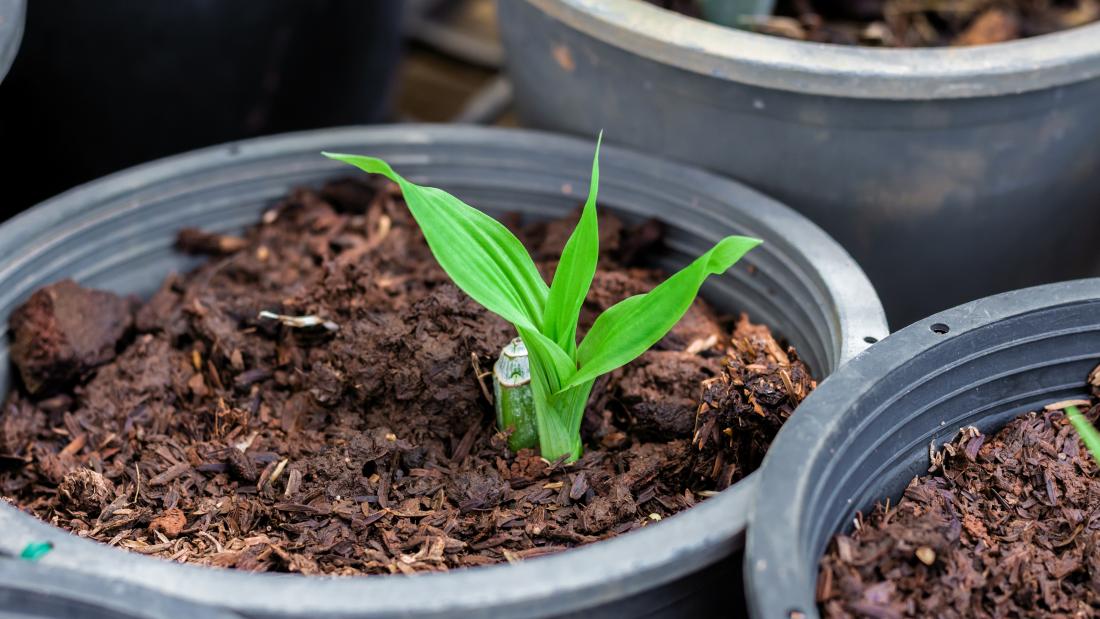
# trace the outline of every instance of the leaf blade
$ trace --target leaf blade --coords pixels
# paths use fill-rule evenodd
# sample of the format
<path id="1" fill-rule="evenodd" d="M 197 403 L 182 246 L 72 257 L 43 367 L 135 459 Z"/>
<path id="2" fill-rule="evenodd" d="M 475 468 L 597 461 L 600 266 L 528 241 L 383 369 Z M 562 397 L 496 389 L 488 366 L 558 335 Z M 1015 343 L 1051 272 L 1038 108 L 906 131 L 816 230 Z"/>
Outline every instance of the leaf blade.
<path id="1" fill-rule="evenodd" d="M 1068 418 L 1080 437 L 1095 461 L 1100 465 L 1100 433 L 1084 415 L 1080 411 L 1077 406 L 1070 406 L 1066 408 L 1066 413 Z"/>
<path id="2" fill-rule="evenodd" d="M 602 137 L 602 131 L 598 138 L 592 164 L 588 196 L 577 224 L 563 250 L 551 284 L 544 314 L 544 333 L 553 340 L 571 356 L 576 352 L 576 330 L 581 308 L 593 281 L 599 254 L 599 235 L 596 205 L 599 181 L 599 153 Z"/>
<path id="3" fill-rule="evenodd" d="M 439 264 L 459 288 L 490 311 L 515 324 L 538 330 L 541 326 L 549 290 L 523 245 L 508 229 L 491 217 L 438 188 L 417 185 L 401 177 L 384 161 L 373 157 L 325 152 L 324 156 L 349 164 L 369 173 L 380 174 L 399 184 L 411 213 L 423 232 L 428 245 Z"/>
<path id="4" fill-rule="evenodd" d="M 729 235 L 706 253 L 647 293 L 630 297 L 611 307 L 598 317 L 578 349 L 579 370 L 566 381 L 562 388 L 567 389 L 584 383 L 628 363 L 643 353 L 670 331 L 690 307 L 703 283 L 709 275 L 723 273 L 747 252 L 761 243 L 758 239 Z"/>

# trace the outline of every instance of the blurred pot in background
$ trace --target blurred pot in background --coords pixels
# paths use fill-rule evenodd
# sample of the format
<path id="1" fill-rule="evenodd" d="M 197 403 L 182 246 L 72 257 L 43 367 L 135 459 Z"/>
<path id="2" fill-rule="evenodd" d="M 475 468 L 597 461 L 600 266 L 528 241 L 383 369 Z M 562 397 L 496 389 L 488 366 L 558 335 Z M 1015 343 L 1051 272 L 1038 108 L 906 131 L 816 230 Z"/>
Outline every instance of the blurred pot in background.
<path id="1" fill-rule="evenodd" d="M 26 0 L 0 0 L 0 81 L 4 78 L 18 50 L 21 39 L 26 8 Z"/>
<path id="2" fill-rule="evenodd" d="M 971 299 L 1015 288 L 1090 275 L 1097 262 L 1095 246 L 1100 239 L 1100 113 L 1100 23 L 1018 41 L 962 48 L 890 49 L 811 43 L 722 27 L 658 8 L 640 0 L 513 0 L 499 3 L 501 34 L 520 119 L 531 126 L 589 135 L 603 128 L 610 141 L 726 174 L 790 205 L 835 237 L 863 267 L 879 292 L 894 328 Z"/>
<path id="3" fill-rule="evenodd" d="M 128 166 L 176 152 L 257 135 L 291 130 L 382 121 L 385 117 L 400 49 L 401 5 L 397 0 L 266 0 L 262 2 L 227 2 L 216 0 L 95 0 L 55 0 L 28 4 L 22 50 L 0 90 L 0 140 L 8 154 L 8 178 L 38 180 L 6 184 L 7 195 L 0 203 L 0 220 L 67 188 Z"/>

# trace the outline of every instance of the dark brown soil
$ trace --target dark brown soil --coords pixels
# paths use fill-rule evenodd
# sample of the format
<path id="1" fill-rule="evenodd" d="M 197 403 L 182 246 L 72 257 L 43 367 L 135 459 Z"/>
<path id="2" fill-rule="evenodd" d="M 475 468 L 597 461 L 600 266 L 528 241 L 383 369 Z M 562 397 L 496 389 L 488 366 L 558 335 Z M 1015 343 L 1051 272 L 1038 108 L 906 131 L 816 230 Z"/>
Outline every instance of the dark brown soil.
<path id="1" fill-rule="evenodd" d="M 878 505 L 867 519 L 860 517 L 854 533 L 836 537 L 822 561 L 818 585 L 818 602 L 825 617 L 1100 617 L 1100 487 L 1097 467 L 1062 410 L 1048 410 L 1019 417 L 990 439 L 973 428 L 963 431 L 933 462 L 934 474 L 912 480 L 898 505 Z M 1094 422 L 1100 414 L 1100 405 L 1095 405 L 1085 415 Z M 1100 395 L 1100 373 L 1094 373 L 1094 392 Z"/>
<path id="2" fill-rule="evenodd" d="M 11 319 L 22 386 L 9 395 L 0 418 L 0 491 L 23 509 L 82 536 L 146 554 L 182 561 L 253 570 L 354 575 L 438 570 L 539 556 L 653 524 L 734 483 L 757 466 L 774 433 L 815 383 L 795 354 L 745 318 L 727 323 L 699 301 L 675 330 L 638 361 L 598 382 L 584 422 L 585 455 L 573 466 L 547 462 L 532 453 L 511 454 L 492 424 L 492 406 L 480 375 L 513 335 L 508 325 L 482 309 L 452 285 L 435 262 L 392 186 L 358 178 L 294 192 L 240 239 L 184 230 L 178 239 L 181 250 L 216 256 L 191 274 L 169 277 L 154 297 L 142 306 L 62 281 L 39 292 Z M 582 323 L 623 297 L 644 291 L 660 278 L 656 271 L 625 266 L 660 242 L 660 227 L 653 223 L 632 227 L 606 214 L 601 221 L 601 266 Z M 524 226 L 518 232 L 548 274 L 576 217 Z M 257 316 L 263 310 L 286 316 L 313 315 L 328 325 L 297 327 Z"/>
<path id="3" fill-rule="evenodd" d="M 1077 27 L 1100 19 L 1100 0 L 780 0 L 775 15 L 752 26 L 754 31 L 801 40 L 840 44 L 897 47 L 963 46 L 995 43 L 1041 35 Z M 696 17 L 701 15 L 697 0 L 648 0 L 655 4 Z"/>

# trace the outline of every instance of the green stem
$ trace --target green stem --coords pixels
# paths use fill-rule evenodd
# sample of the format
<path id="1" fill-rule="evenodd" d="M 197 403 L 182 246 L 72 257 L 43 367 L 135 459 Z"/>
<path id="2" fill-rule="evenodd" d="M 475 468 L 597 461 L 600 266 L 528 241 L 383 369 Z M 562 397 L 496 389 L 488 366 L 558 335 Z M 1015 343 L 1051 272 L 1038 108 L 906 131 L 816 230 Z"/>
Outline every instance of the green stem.
<path id="1" fill-rule="evenodd" d="M 1080 412 L 1077 406 L 1066 406 L 1067 416 L 1096 462 L 1100 466 L 1100 433 L 1096 429 Z"/>
<path id="2" fill-rule="evenodd" d="M 538 424 L 540 452 L 542 457 L 552 462 L 564 456 L 569 463 L 576 461 L 584 451 L 580 435 L 580 428 L 584 412 L 594 381 L 589 381 L 581 385 L 569 389 L 561 393 L 542 397 L 541 390 L 535 387 L 535 399 Z"/>

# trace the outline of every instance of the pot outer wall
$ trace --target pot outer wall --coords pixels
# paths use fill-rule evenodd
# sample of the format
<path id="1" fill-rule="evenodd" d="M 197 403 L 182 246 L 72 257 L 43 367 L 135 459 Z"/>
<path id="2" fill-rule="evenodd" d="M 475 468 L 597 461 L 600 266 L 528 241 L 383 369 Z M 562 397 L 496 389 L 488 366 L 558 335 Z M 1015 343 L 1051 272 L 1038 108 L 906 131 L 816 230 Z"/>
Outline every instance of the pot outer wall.
<path id="1" fill-rule="evenodd" d="M 589 135 L 603 128 L 608 141 L 702 166 L 734 177 L 796 208 L 832 235 L 859 261 L 879 291 L 894 329 L 967 300 L 1026 286 L 1100 273 L 1094 246 L 1100 239 L 1100 119 L 1094 103 L 1100 99 L 1100 78 L 1033 90 L 1028 77 L 1020 77 L 1019 93 L 958 98 L 894 97 L 880 93 L 869 99 L 858 94 L 871 79 L 839 68 L 835 77 L 798 75 L 783 65 L 787 59 L 773 56 L 765 80 L 783 82 L 780 87 L 761 87 L 730 77 L 687 70 L 674 64 L 699 51 L 662 42 L 632 40 L 632 20 L 656 20 L 654 7 L 623 8 L 611 17 L 601 16 L 603 4 L 582 0 L 523 0 L 500 3 L 501 31 L 520 118 L 529 125 Z M 539 7 L 615 20 L 620 33 L 603 26 L 599 38 L 572 26 Z M 687 29 L 687 18 L 670 15 L 659 18 Z M 652 44 L 650 58 L 624 48 Z M 811 44 L 783 41 L 809 57 Z M 831 79 L 829 95 L 811 94 Z M 867 58 L 898 50 L 862 50 Z M 766 38 L 738 31 L 740 37 Z"/>
<path id="2" fill-rule="evenodd" d="M 64 190 L 125 167 L 186 150 L 274 132 L 381 121 L 386 117 L 400 51 L 401 3 L 397 0 L 265 0 L 261 2 L 225 2 L 218 0 L 133 1 L 129 0 L 53 0 L 29 3 L 22 51 L 0 89 L 0 144 L 4 144 L 7 173 L 23 182 L 5 184 L 0 220 Z"/>
<path id="3" fill-rule="evenodd" d="M 0 0 L 0 81 L 2 81 L 13 61 L 18 51 L 24 26 L 26 7 L 26 0 Z"/>
<path id="4" fill-rule="evenodd" d="M 241 231 L 293 187 L 359 173 L 319 155 L 321 149 L 381 156 L 415 182 L 443 187 L 493 214 L 514 212 L 533 219 L 572 213 L 586 196 L 595 139 L 566 138 L 538 132 L 453 126 L 399 126 L 325 130 L 256 139 L 198 151 L 133 168 L 63 194 L 0 225 L 0 325 L 37 286 L 70 276 L 82 284 L 123 293 L 152 294 L 167 273 L 192 268 L 197 262 L 172 250 L 176 232 L 186 225 L 229 234 Z M 68 534 L 0 501 L 0 555 L 17 555 L 29 541 L 51 540 L 55 549 L 40 560 L 41 565 L 102 579 L 104 590 L 117 583 L 147 588 L 192 603 L 224 606 L 252 617 L 683 617 L 742 614 L 740 569 L 745 520 L 755 487 L 754 475 L 714 497 L 658 524 L 616 538 L 532 561 L 414 577 L 320 578 L 208 569 L 129 553 Z M 712 304 L 726 312 L 745 311 L 793 344 L 820 379 L 869 346 L 866 340 L 886 337 L 885 317 L 870 284 L 851 257 L 817 227 L 792 210 L 744 186 L 718 176 L 606 145 L 601 152 L 600 204 L 634 223 L 656 216 L 666 223 L 665 248 L 651 257 L 656 267 L 681 268 L 727 234 L 748 234 L 766 241 L 723 275 L 710 278 L 702 291 Z M 12 382 L 6 337 L 0 337 L 0 395 Z"/>
<path id="5" fill-rule="evenodd" d="M 912 477 L 928 473 L 930 443 L 938 447 L 953 439 L 961 427 L 974 425 L 989 435 L 1016 417 L 1054 402 L 1088 397 L 1087 376 L 1100 362 L 1100 279 L 1088 279 L 1024 289 L 979 300 L 921 320 L 883 340 L 836 372 L 806 399 L 775 440 L 759 472 L 761 488 L 751 512 L 745 560 L 746 594 L 752 618 L 789 619 L 792 610 L 816 619 L 815 592 L 819 560 L 835 532 L 850 530 L 856 511 L 866 512 L 888 497 L 896 503 Z"/>
<path id="6" fill-rule="evenodd" d="M 194 604 L 147 589 L 116 581 L 110 582 L 100 578 L 70 570 L 39 565 L 16 558 L 0 558 L 0 615 L 5 619 L 71 619 L 190 619 L 198 617 L 205 619 L 242 619 L 236 613 L 208 606 Z"/>

